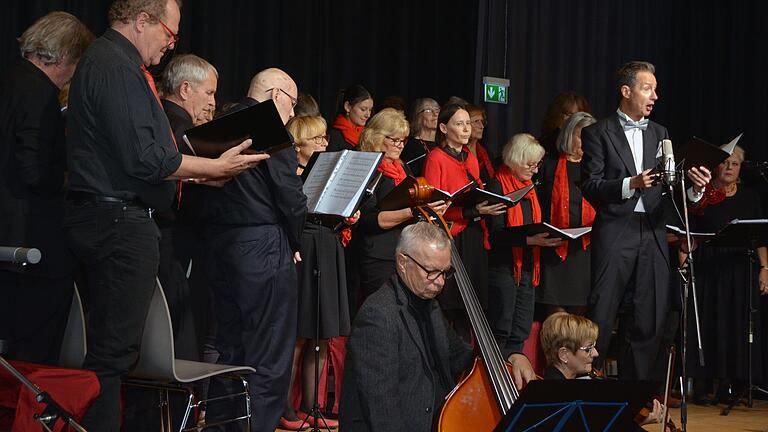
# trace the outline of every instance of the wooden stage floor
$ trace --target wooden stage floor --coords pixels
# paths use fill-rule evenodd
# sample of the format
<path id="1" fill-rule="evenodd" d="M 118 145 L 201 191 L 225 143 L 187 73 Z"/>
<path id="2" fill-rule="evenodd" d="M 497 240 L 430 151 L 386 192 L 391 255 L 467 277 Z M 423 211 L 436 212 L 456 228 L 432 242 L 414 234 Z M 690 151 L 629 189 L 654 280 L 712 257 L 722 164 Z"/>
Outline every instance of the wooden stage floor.
<path id="1" fill-rule="evenodd" d="M 756 400 L 752 409 L 742 405 L 734 408 L 728 416 L 719 415 L 724 405 L 714 406 L 701 406 L 690 404 L 688 410 L 688 425 L 687 430 L 691 432 L 768 432 L 768 401 Z M 670 415 L 676 425 L 680 428 L 680 409 L 672 409 Z M 660 424 L 645 426 L 646 431 L 660 431 Z M 275 431 L 284 432 L 282 428 Z M 335 432 L 344 432 L 340 430 Z"/>

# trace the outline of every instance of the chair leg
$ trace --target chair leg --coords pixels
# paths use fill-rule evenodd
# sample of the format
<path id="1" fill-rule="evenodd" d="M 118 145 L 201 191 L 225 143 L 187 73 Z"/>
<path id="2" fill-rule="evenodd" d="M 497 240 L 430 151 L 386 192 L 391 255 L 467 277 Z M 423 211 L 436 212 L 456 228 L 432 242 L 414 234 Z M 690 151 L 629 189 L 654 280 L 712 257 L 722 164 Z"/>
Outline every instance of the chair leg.
<path id="1" fill-rule="evenodd" d="M 160 402 L 161 424 L 161 432 L 172 432 L 171 416 L 170 412 L 169 399 L 169 394 L 167 389 L 161 389 L 160 392 Z"/>
<path id="2" fill-rule="evenodd" d="M 187 389 L 188 395 L 188 401 L 184 416 L 180 426 L 179 432 L 182 432 L 186 427 L 187 422 L 189 418 L 193 404 L 193 392 L 189 389 Z"/>
<path id="3" fill-rule="evenodd" d="M 250 401 L 249 384 L 246 378 L 241 375 L 240 378 L 243 385 L 243 389 L 245 394 L 246 416 L 246 432 L 251 432 L 251 408 Z"/>

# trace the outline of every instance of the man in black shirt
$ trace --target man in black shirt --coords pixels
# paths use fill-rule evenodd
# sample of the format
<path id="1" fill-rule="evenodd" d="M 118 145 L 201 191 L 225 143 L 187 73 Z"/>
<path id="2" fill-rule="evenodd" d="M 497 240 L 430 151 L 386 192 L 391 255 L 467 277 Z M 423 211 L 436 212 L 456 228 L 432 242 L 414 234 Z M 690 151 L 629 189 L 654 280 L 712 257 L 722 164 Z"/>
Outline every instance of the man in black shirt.
<path id="1" fill-rule="evenodd" d="M 274 154 L 268 161 L 228 182 L 223 188 L 207 191 L 205 212 L 208 229 L 206 233 L 207 272 L 214 294 L 217 325 L 216 349 L 220 352 L 219 363 L 240 364 L 254 367 L 257 371 L 249 377 L 252 412 L 252 430 L 272 432 L 276 428 L 285 403 L 290 382 L 291 366 L 297 329 L 297 280 L 295 261 L 300 259 L 298 252 L 307 209 L 300 178 L 296 174 L 298 162 L 294 148 L 288 148 Z M 278 69 L 268 69 L 254 75 L 248 95 L 236 108 L 242 108 L 272 99 L 284 123 L 294 116 L 293 108 L 296 102 L 297 86 L 290 76 Z M 206 414 L 207 419 L 220 417 L 221 413 L 212 404 Z M 211 382 L 213 396 L 221 390 L 219 383 Z"/>
<path id="2" fill-rule="evenodd" d="M 0 339 L 9 341 L 9 358 L 39 363 L 56 364 L 71 301 L 73 259 L 65 244 L 61 221 L 63 214 L 65 157 L 64 140 L 64 120 L 58 99 L 59 91 L 72 77 L 78 60 L 93 39 L 93 35 L 76 17 L 64 12 L 53 12 L 37 20 L 19 39 L 22 59 L 8 70 L 0 82 L 0 207 L 0 246 L 15 246 L 34 247 L 41 250 L 42 258 L 39 264 L 23 267 L 0 264 L 0 285 L 3 299 L 0 303 Z"/>
<path id="3" fill-rule="evenodd" d="M 90 295 L 88 335 L 89 348 L 84 367 L 95 371 L 101 384 L 101 392 L 82 420 L 88 430 L 115 431 L 119 429 L 120 381 L 137 358 L 142 329 L 154 288 L 158 265 L 158 229 L 152 217 L 153 211 L 167 209 L 173 201 L 175 185 L 169 180 L 231 177 L 265 159 L 264 155 L 247 156 L 239 154 L 251 143 L 247 141 L 212 160 L 180 154 L 175 146 L 170 126 L 157 97 L 154 82 L 145 67 L 158 64 L 164 53 L 176 44 L 180 18 L 180 8 L 176 0 L 116 0 L 109 9 L 110 28 L 86 50 L 75 74 L 70 91 L 67 144 L 70 186 L 64 224 L 70 247 L 86 267 Z"/>
<path id="4" fill-rule="evenodd" d="M 200 350 L 207 327 L 205 321 L 211 300 L 203 271 L 203 228 L 200 218 L 202 210 L 204 189 L 210 187 L 186 181 L 183 187 L 183 199 L 175 202 L 168 210 L 157 213 L 156 221 L 161 232 L 159 269 L 158 276 L 166 296 L 173 325 L 176 357 L 181 359 L 200 360 Z M 197 124 L 207 121 L 206 114 L 215 109 L 215 96 L 218 78 L 218 72 L 209 62 L 193 54 L 176 55 L 164 69 L 162 77 L 162 106 L 167 116 L 176 141 L 182 154 L 193 155 L 193 151 L 184 139 L 184 133 Z"/>

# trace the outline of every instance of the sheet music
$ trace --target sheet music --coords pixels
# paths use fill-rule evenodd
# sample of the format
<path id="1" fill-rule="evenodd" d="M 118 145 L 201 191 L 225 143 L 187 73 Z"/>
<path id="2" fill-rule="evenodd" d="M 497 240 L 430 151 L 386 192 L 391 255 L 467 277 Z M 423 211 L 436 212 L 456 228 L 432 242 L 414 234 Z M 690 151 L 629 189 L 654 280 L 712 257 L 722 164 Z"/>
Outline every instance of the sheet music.
<path id="1" fill-rule="evenodd" d="M 563 234 L 571 239 L 576 239 L 592 231 L 592 227 L 586 227 L 564 228 L 558 228 L 546 222 L 541 222 L 546 226 L 558 232 Z"/>
<path id="2" fill-rule="evenodd" d="M 352 216 L 358 203 L 378 165 L 383 153 L 375 152 L 363 152 L 346 150 L 335 154 L 320 155 L 314 165 L 305 183 L 304 191 L 308 198 L 308 208 L 310 213 L 337 215 L 345 217 Z"/>
<path id="3" fill-rule="evenodd" d="M 316 207 L 322 196 L 337 163 L 343 155 L 343 152 L 333 153 L 324 153 L 319 156 L 313 167 L 303 186 L 303 191 L 307 198 L 307 208 L 311 211 Z"/>
<path id="4" fill-rule="evenodd" d="M 739 135 L 729 142 L 729 143 L 722 147 L 723 150 L 730 154 L 732 154 L 734 149 L 741 137 L 742 137 L 743 133 L 740 133 Z"/>
<path id="5" fill-rule="evenodd" d="M 506 195 L 505 196 L 510 199 L 514 202 L 516 203 L 520 201 L 524 196 L 534 188 L 535 184 L 532 183 L 532 184 L 515 191 L 512 192 Z"/>
<path id="6" fill-rule="evenodd" d="M 672 225 L 665 225 L 668 230 L 680 235 L 686 235 L 686 234 L 685 230 L 679 227 Z M 717 234 L 715 233 L 709 233 L 691 232 L 690 234 L 693 236 L 702 237 L 714 236 Z"/>

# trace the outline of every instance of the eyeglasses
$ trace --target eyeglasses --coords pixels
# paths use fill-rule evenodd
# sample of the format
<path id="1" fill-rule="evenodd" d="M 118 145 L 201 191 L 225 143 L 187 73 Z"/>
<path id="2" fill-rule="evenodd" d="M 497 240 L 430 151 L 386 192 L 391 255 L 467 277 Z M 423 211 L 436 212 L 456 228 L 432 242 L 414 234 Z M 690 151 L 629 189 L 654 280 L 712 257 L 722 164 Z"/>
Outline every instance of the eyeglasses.
<path id="1" fill-rule="evenodd" d="M 393 145 L 404 144 L 406 140 L 405 138 L 394 138 L 389 136 L 385 136 L 385 138 L 392 142 Z"/>
<path id="2" fill-rule="evenodd" d="M 455 270 L 452 266 L 445 270 L 430 270 L 426 268 L 416 260 L 412 257 L 406 253 L 401 253 L 410 259 L 420 268 L 425 272 L 428 280 L 433 281 L 437 280 L 442 275 L 446 281 L 452 277 L 455 273 Z"/>
<path id="3" fill-rule="evenodd" d="M 155 16 L 145 11 L 145 12 L 149 17 L 153 19 L 157 19 L 159 23 L 164 29 L 168 34 L 170 36 L 170 40 L 168 44 L 169 45 L 175 44 L 178 42 L 179 38 L 178 34 L 173 32 L 159 17 L 155 17 Z"/>
<path id="4" fill-rule="evenodd" d="M 539 160 L 537 163 L 531 164 L 526 164 L 526 166 L 529 170 L 534 171 L 532 170 L 537 170 L 542 166 L 543 162 L 543 160 Z"/>
<path id="5" fill-rule="evenodd" d="M 424 108 L 418 113 L 426 113 L 430 114 L 439 115 L 440 111 L 440 108 Z"/>
<path id="6" fill-rule="evenodd" d="M 471 123 L 474 125 L 485 126 L 486 124 L 486 120 L 480 119 L 476 119 L 471 121 Z"/>
<path id="7" fill-rule="evenodd" d="M 292 108 L 296 106 L 298 102 L 298 99 L 292 96 L 284 90 L 280 88 L 276 89 L 283 93 L 290 99 L 292 104 Z M 273 88 L 267 89 L 266 92 L 270 92 L 275 89 L 274 86 Z"/>
<path id="8" fill-rule="evenodd" d="M 328 141 L 329 137 L 329 135 L 317 135 L 319 136 L 312 137 L 307 139 L 308 142 L 311 141 L 317 144 L 321 144 L 324 141 Z"/>
<path id="9" fill-rule="evenodd" d="M 580 350 L 584 351 L 587 355 L 591 355 L 592 351 L 596 348 L 596 342 L 594 342 L 591 344 L 583 347 L 579 347 L 579 351 Z"/>

